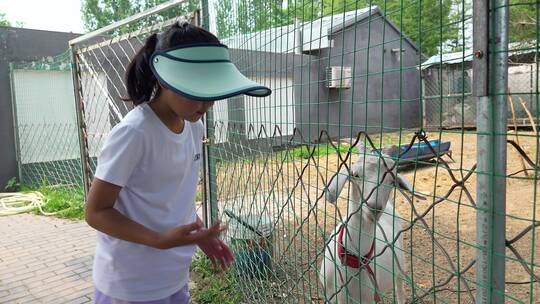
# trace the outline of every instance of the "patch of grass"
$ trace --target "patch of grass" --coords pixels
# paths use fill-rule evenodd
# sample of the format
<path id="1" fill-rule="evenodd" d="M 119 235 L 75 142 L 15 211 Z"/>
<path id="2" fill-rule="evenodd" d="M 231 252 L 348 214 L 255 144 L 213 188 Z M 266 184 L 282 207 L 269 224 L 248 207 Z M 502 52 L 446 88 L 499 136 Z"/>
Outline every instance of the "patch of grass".
<path id="1" fill-rule="evenodd" d="M 376 148 L 387 147 L 385 146 L 394 145 L 398 145 L 399 143 L 399 134 L 397 133 L 384 133 L 386 134 L 382 134 L 382 144 L 381 141 L 381 136 L 378 134 L 371 136 L 370 137 L 372 141 Z M 411 136 L 408 136 L 408 134 L 402 134 L 401 139 L 401 144 L 409 143 L 407 142 L 410 141 Z M 366 146 L 370 144 L 366 142 Z"/>
<path id="2" fill-rule="evenodd" d="M 22 186 L 21 189 L 23 192 L 36 191 L 41 192 L 45 198 L 45 203 L 42 209 L 46 212 L 58 212 L 53 216 L 72 219 L 84 219 L 84 191 L 82 187 L 54 186 L 44 184 L 40 187 L 34 187 Z M 40 212 L 37 208 L 34 212 L 36 214 L 40 214 Z"/>
<path id="3" fill-rule="evenodd" d="M 4 190 L 10 192 L 14 192 L 19 191 L 20 187 L 20 183 L 18 181 L 16 177 L 11 177 L 13 178 L 9 179 L 6 185 Z"/>
<path id="4" fill-rule="evenodd" d="M 288 148 L 285 150 L 281 150 L 269 155 L 270 161 L 276 160 L 280 161 L 283 160 L 288 162 L 300 159 L 308 159 L 314 148 L 315 150 L 313 154 L 315 158 L 338 153 L 345 155 L 350 149 L 352 153 L 358 153 L 358 148 L 350 146 L 342 143 L 334 148 L 331 144 L 304 145 L 294 148 Z M 266 156 L 257 155 L 255 156 L 248 156 L 245 158 L 240 158 L 231 160 L 221 159 L 216 159 L 217 168 L 222 169 L 231 166 L 236 166 L 242 163 L 247 164 L 262 163 L 266 160 Z M 369 136 L 375 148 L 379 148 L 399 144 L 399 133 L 393 133 L 373 134 Z M 408 144 L 414 134 L 410 133 L 401 133 L 401 144 Z M 371 147 L 367 141 L 366 140 L 366 145 Z M 364 142 L 362 137 L 361 142 Z"/>
<path id="5" fill-rule="evenodd" d="M 312 152 L 314 157 L 319 157 L 334 154 L 339 152 L 341 154 L 345 154 L 352 150 L 352 153 L 357 153 L 358 149 L 355 147 L 351 147 L 347 145 L 339 145 L 334 148 L 331 144 L 320 144 L 318 145 L 302 146 L 294 149 L 288 152 L 284 151 L 281 152 L 287 160 L 302 159 L 308 159 Z"/>
<path id="6" fill-rule="evenodd" d="M 195 289 L 190 291 L 192 295 L 192 299 L 193 303 L 206 304 L 220 303 L 221 304 L 234 304 L 242 302 L 242 297 L 239 291 L 239 287 L 231 269 L 224 272 L 213 267 L 210 261 L 200 252 L 195 256 L 191 268 L 192 274 L 192 279 L 196 285 Z"/>

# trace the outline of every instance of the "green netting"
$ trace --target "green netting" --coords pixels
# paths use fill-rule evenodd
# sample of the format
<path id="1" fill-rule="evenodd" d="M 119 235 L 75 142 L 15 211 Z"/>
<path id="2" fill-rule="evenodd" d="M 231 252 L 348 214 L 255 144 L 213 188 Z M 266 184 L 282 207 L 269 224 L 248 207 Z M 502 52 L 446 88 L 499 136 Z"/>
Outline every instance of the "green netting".
<path id="1" fill-rule="evenodd" d="M 534 304 L 540 298 L 537 207 L 538 131 L 539 6 L 537 2 L 494 1 L 473 7 L 473 1 L 448 0 L 406 1 L 203 1 L 201 21 L 230 48 L 232 60 L 245 75 L 272 88 L 274 94 L 264 99 L 243 96 L 217 102 L 206 119 L 209 141 L 205 145 L 205 207 L 210 221 L 222 219 L 231 225 L 224 238 L 233 246 L 237 260 L 229 276 L 244 302 L 253 303 L 353 303 L 374 302 L 374 290 L 386 302 L 397 302 L 402 289 L 406 302 L 481 303 L 513 302 Z M 152 14 L 101 35 L 97 42 L 82 41 L 76 48 L 79 94 L 84 125 L 85 182 L 91 178 L 96 154 L 108 132 L 131 108 L 118 99 L 124 92 L 122 78 L 126 65 L 147 36 L 176 20 L 155 19 Z M 370 259 L 377 285 L 363 269 L 346 268 L 339 256 L 326 253 L 337 249 L 332 241 L 338 237 L 336 227 L 345 223 L 350 234 L 343 245 L 358 257 L 367 254 L 374 239 L 374 258 Z M 336 172 L 352 175 L 334 205 L 327 196 Z M 415 191 L 427 197 L 424 201 L 386 181 L 398 173 L 410 182 Z M 381 216 L 390 220 L 383 234 L 373 221 Z M 372 167 L 363 154 L 372 152 L 380 162 Z M 485 49 L 473 48 L 473 39 L 489 41 Z M 489 83 L 483 93 L 481 79 Z M 373 202 L 385 203 L 389 199 L 384 209 Z"/>
<path id="2" fill-rule="evenodd" d="M 24 70 L 59 71 L 71 71 L 71 53 L 69 49 L 68 49 L 62 53 L 55 56 L 50 56 L 39 59 L 34 61 L 26 62 L 17 62 L 12 65 L 14 69 Z"/>
<path id="3" fill-rule="evenodd" d="M 60 54 L 29 62 L 15 62 L 10 64 L 12 94 L 19 175 L 21 184 L 32 187 L 51 186 L 65 186 L 79 191 L 83 187 L 77 124 L 73 84 L 71 70 L 71 54 L 69 49 Z"/>

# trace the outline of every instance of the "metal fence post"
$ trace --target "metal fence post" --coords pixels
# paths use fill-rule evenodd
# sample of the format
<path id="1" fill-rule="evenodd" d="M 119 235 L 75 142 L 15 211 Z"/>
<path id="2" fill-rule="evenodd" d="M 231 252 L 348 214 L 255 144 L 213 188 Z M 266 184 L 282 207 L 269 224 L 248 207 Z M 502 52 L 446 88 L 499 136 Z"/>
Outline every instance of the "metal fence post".
<path id="1" fill-rule="evenodd" d="M 503 303 L 505 290 L 505 232 L 506 176 L 507 86 L 507 72 L 508 18 L 508 0 L 480 1 L 474 1 L 474 94 L 477 100 L 477 173 L 477 231 L 476 278 L 477 288 L 476 303 Z"/>
<path id="2" fill-rule="evenodd" d="M 72 43 L 70 46 L 71 50 L 71 69 L 73 82 L 74 94 L 74 100 L 76 108 L 76 113 L 78 132 L 80 150 L 80 154 L 82 181 L 84 190 L 85 200 L 88 193 L 90 187 L 89 170 L 87 163 L 89 155 L 87 148 L 87 140 L 85 134 L 86 130 L 83 112 L 84 108 L 83 101 L 81 97 L 80 85 L 78 80 L 79 72 L 77 63 L 76 48 Z"/>
<path id="3" fill-rule="evenodd" d="M 10 87 L 11 95 L 12 109 L 13 123 L 13 127 L 15 143 L 15 150 L 17 165 L 18 182 L 21 184 L 23 183 L 22 168 L 21 170 L 22 162 L 22 158 L 20 144 L 20 134 L 18 121 L 17 106 L 15 87 L 14 65 L 10 61 L 9 65 Z"/>
<path id="4" fill-rule="evenodd" d="M 212 108 L 207 113 L 205 118 L 206 136 L 207 141 L 204 145 L 203 149 L 204 157 L 204 167 L 205 167 L 203 179 L 204 188 L 203 188 L 205 224 L 209 226 L 216 220 L 218 215 L 216 182 L 217 176 L 216 166 L 215 147 L 213 146 L 211 141 L 214 137 L 214 130 L 213 126 L 214 122 Z M 208 0 L 201 0 L 202 23 L 202 27 L 207 30 L 210 30 L 209 17 L 209 8 Z"/>

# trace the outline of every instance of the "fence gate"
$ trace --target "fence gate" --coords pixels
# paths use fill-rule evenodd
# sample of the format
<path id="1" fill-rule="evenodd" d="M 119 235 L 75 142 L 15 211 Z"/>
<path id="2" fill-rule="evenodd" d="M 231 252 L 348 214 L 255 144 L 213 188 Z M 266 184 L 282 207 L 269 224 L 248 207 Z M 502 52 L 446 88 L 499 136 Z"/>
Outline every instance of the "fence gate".
<path id="1" fill-rule="evenodd" d="M 207 222 L 221 219 L 230 225 L 224 237 L 236 254 L 236 265 L 225 278 L 238 290 L 239 301 L 250 303 L 360 303 L 380 298 L 385 302 L 397 302 L 402 292 L 409 303 L 500 303 L 504 302 L 533 303 L 540 301 L 540 249 L 537 192 L 539 142 L 537 129 L 539 97 L 539 4 L 535 2 L 446 0 L 300 1 L 202 1 L 200 22 L 230 48 L 231 59 L 247 77 L 271 87 L 273 94 L 264 100 L 244 95 L 217 102 L 206 118 L 205 173 L 201 186 Z M 126 94 L 122 79 L 127 64 L 148 35 L 161 30 L 183 14 L 184 0 L 174 0 L 71 41 L 85 185 L 89 185 L 99 149 L 110 129 L 132 108 L 118 98 Z M 346 268 L 340 248 L 370 261 L 373 277 L 365 267 Z M 396 186 L 398 175 L 411 184 L 408 191 Z M 341 230 L 343 247 L 335 245 Z"/>

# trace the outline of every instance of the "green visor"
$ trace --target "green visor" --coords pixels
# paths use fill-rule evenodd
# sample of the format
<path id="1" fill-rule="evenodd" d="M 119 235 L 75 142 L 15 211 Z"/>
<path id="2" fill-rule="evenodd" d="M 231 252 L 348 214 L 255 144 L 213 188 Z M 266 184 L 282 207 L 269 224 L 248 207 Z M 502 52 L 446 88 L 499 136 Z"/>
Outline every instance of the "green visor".
<path id="1" fill-rule="evenodd" d="M 223 99 L 242 94 L 258 97 L 263 97 L 271 94 L 271 90 L 245 77 L 230 60 L 228 48 L 221 44 L 194 44 L 155 52 L 151 58 L 151 68 L 158 81 L 164 86 L 179 94 L 195 100 L 206 101 L 213 101 Z"/>

